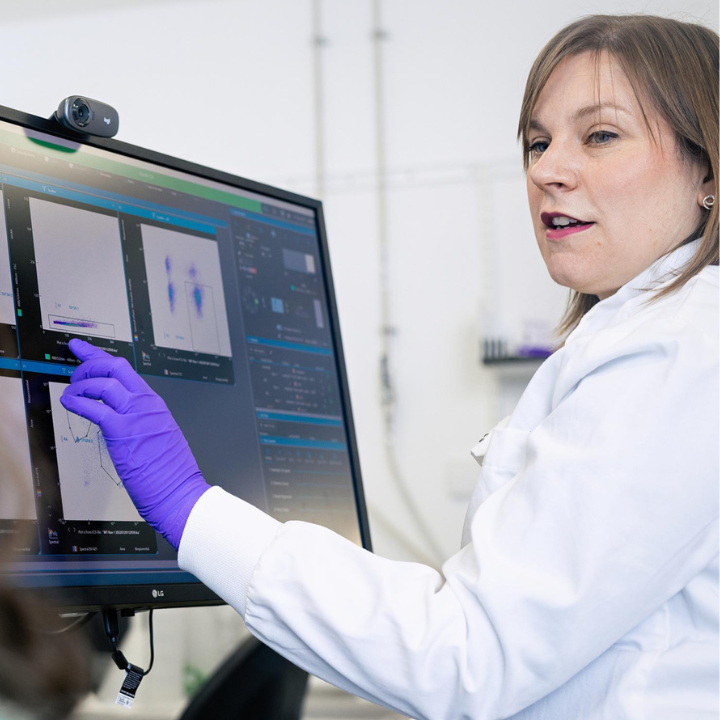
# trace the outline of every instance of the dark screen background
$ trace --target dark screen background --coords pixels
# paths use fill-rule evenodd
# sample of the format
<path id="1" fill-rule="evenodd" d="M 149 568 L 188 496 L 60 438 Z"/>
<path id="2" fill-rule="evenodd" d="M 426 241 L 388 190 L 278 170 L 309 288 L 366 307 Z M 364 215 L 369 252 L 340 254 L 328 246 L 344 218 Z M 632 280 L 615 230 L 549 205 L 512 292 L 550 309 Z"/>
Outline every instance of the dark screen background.
<path id="1" fill-rule="evenodd" d="M 6 546 L 23 557 L 16 567 L 27 584 L 158 583 L 164 574 L 174 582 L 194 579 L 177 571 L 175 552 L 122 502 L 122 489 L 103 455 L 103 441 L 95 429 L 65 416 L 58 406 L 58 396 L 77 362 L 66 347 L 71 337 L 80 337 L 130 362 L 167 404 L 187 438 L 205 478 L 282 520 L 299 519 L 324 524 L 360 544 L 357 492 L 335 350 L 324 265 L 315 215 L 266 196 L 222 194 L 218 185 L 80 146 L 71 152 L 52 136 L 30 139 L 0 121 L 0 167 L 14 315 L 0 315 L 0 369 L 11 392 L 5 402 L 15 423 L 25 423 L 36 519 L 0 507 L 0 530 Z M 24 419 L 16 410 L 22 401 Z"/>

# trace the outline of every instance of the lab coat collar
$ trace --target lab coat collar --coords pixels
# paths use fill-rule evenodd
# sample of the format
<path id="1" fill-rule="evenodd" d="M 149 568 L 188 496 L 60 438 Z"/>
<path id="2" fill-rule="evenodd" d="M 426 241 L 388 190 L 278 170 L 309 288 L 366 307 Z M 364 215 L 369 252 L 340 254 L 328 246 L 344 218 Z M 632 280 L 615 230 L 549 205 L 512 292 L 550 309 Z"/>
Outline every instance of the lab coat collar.
<path id="1" fill-rule="evenodd" d="M 616 295 L 623 293 L 628 298 L 648 290 L 657 290 L 673 281 L 691 260 L 700 246 L 702 239 L 698 238 L 678 247 L 674 250 L 658 259 L 645 270 L 620 289 Z"/>
<path id="2" fill-rule="evenodd" d="M 682 245 L 658 259 L 642 272 L 623 286 L 615 293 L 597 304 L 584 316 L 578 326 L 566 339 L 566 344 L 600 328 L 608 323 L 623 309 L 628 311 L 639 303 L 635 302 L 649 293 L 653 294 L 674 280 L 697 252 L 701 242 L 699 238 Z"/>

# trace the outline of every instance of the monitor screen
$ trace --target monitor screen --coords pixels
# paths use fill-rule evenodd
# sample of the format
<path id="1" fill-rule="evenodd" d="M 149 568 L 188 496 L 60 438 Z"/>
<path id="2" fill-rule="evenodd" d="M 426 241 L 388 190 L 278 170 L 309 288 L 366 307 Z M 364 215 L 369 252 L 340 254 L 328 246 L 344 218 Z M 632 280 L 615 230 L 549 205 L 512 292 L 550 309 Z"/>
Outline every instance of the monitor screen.
<path id="1" fill-rule="evenodd" d="M 168 405 L 189 442 L 205 478 L 281 520 L 303 520 L 325 525 L 360 545 L 370 545 L 320 202 L 113 141 L 79 142 L 60 135 L 50 122 L 5 109 L 0 112 L 0 388 L 5 449 L 13 458 L 19 498 L 0 507 L 0 533 L 12 582 L 76 608 L 214 603 L 218 599 L 192 576 L 178 569 L 175 551 L 140 518 L 115 471 L 98 427 L 63 408 L 59 399 L 77 362 L 67 344 L 77 336 L 130 363 Z"/>

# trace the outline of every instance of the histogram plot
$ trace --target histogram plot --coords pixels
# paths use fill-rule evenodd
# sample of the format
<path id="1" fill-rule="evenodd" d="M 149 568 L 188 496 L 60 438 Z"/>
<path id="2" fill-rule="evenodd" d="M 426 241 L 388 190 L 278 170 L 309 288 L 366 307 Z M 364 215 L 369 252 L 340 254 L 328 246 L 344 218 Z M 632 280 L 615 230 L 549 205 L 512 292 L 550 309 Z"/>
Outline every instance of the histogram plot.
<path id="1" fill-rule="evenodd" d="M 43 329 L 52 331 L 115 339 L 130 342 L 132 337 L 119 225 L 116 217 L 30 197 L 29 199 Z"/>
<path id="2" fill-rule="evenodd" d="M 10 260 L 5 219 L 5 203 L 2 191 L 0 191 L 0 206 L 3 210 L 0 214 L 0 323 L 11 325 L 16 324 L 14 298 Z"/>
<path id="3" fill-rule="evenodd" d="M 31 520 L 36 519 L 31 465 L 22 381 L 20 378 L 0 376 L 0 405 L 2 409 L 2 430 L 4 449 L 7 453 L 4 468 L 0 468 L 0 476 L 4 475 L 3 469 L 12 468 L 18 479 L 17 484 L 7 482 L 8 478 L 4 476 L 0 494 L 0 519 Z"/>
<path id="4" fill-rule="evenodd" d="M 142 521 L 124 487 L 110 459 L 105 441 L 97 425 L 66 410 L 59 401 L 66 384 L 50 382 L 49 387 L 64 519 L 80 521 Z"/>
<path id="5" fill-rule="evenodd" d="M 231 357 L 230 338 L 217 244 L 214 240 L 154 226 L 142 225 L 141 230 L 155 346 L 222 356 Z"/>

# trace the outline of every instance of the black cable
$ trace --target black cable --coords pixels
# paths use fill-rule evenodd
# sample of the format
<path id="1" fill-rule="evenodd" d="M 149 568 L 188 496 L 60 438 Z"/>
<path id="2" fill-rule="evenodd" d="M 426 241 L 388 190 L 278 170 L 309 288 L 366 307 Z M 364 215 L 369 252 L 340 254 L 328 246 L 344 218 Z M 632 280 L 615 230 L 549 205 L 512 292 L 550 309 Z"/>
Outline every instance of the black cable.
<path id="1" fill-rule="evenodd" d="M 143 672 L 143 676 L 148 675 L 153 666 L 154 660 L 154 643 L 153 620 L 153 614 L 154 610 L 150 608 L 149 613 L 149 628 L 150 650 L 150 662 L 148 668 Z"/>
<path id="2" fill-rule="evenodd" d="M 148 675 L 154 664 L 154 646 L 153 609 L 149 609 L 150 663 L 146 671 L 128 662 L 124 655 L 118 648 L 118 628 L 117 611 L 113 609 L 106 609 L 101 612 L 103 612 L 103 619 L 105 628 L 105 632 L 112 646 L 112 658 L 118 668 L 122 670 L 127 670 L 129 668 L 142 676 Z"/>
<path id="3" fill-rule="evenodd" d="M 87 613 L 71 622 L 66 626 L 60 629 L 48 631 L 45 633 L 51 635 L 62 634 L 80 628 L 89 623 L 96 615 L 95 611 L 90 613 Z"/>

